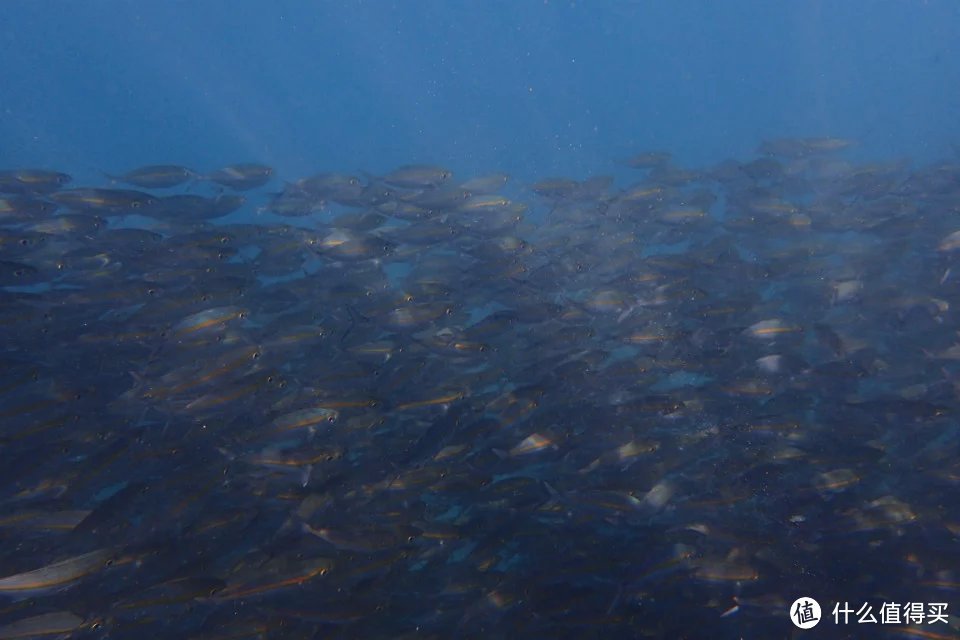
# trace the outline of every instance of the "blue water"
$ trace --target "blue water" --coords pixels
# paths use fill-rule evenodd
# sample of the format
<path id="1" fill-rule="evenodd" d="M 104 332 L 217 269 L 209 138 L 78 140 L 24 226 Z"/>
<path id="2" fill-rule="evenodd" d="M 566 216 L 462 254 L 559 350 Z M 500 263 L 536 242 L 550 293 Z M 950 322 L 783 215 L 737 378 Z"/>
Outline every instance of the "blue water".
<path id="1" fill-rule="evenodd" d="M 554 175 L 621 174 L 616 159 L 640 150 L 669 148 L 683 166 L 699 166 L 729 157 L 748 157 L 764 137 L 828 135 L 856 139 L 860 158 L 942 159 L 960 137 L 960 5 L 951 1 L 768 2 L 760 0 L 661 2 L 422 1 L 260 2 L 245 0 L 139 2 L 110 0 L 82 3 L 8 0 L 0 6 L 0 165 L 68 167 L 78 181 L 148 163 L 177 162 L 203 170 L 242 160 L 265 162 L 292 179 L 323 169 L 381 172 L 410 161 L 445 163 L 461 176 L 502 169 L 521 179 Z"/>

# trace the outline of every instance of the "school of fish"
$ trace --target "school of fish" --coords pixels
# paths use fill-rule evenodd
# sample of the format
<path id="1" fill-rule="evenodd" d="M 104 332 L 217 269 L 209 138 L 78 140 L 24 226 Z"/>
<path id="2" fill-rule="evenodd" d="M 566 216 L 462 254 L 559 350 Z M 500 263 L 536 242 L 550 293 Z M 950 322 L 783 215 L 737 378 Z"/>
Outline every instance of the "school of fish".
<path id="1" fill-rule="evenodd" d="M 60 170 L 0 170 L 0 639 L 18 638 L 299 638 L 798 638 L 786 610 L 799 595 L 830 602 L 946 602 L 960 608 L 960 421 L 960 158 L 926 165 L 850 162 L 851 142 L 833 137 L 766 140 L 752 158 L 687 170 L 661 150 L 620 160 L 629 181 L 593 176 L 520 183 L 503 174 L 459 176 L 446 167 L 414 163 L 381 175 L 325 173 L 283 181 L 270 167 L 244 162 L 205 172 L 177 165 L 151 165 L 82 185 Z M 945 639 L 960 633 L 960 614 L 951 609 L 947 624 L 884 626 L 887 637 Z"/>

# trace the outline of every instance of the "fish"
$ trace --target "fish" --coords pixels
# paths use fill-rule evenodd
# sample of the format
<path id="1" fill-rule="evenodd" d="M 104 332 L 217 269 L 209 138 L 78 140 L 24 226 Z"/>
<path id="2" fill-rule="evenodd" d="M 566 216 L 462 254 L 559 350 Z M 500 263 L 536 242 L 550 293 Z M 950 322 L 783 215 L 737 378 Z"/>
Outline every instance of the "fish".
<path id="1" fill-rule="evenodd" d="M 395 169 L 382 177 L 382 181 L 389 186 L 405 188 L 436 188 L 449 180 L 453 175 L 451 171 L 442 167 L 431 165 L 405 165 Z"/>
<path id="2" fill-rule="evenodd" d="M 238 191 L 247 191 L 267 184 L 273 176 L 273 168 L 265 165 L 250 163 L 240 163 L 227 166 L 212 172 L 204 176 L 205 179 L 225 187 Z"/>
<path id="3" fill-rule="evenodd" d="M 41 169 L 25 169 L 0 170 L 0 193 L 15 194 L 49 194 L 59 190 L 72 182 L 72 177 L 68 174 L 56 171 Z"/>
<path id="4" fill-rule="evenodd" d="M 75 188 L 57 191 L 48 197 L 58 205 L 75 210 L 87 210 L 108 215 L 115 215 L 145 211 L 156 204 L 159 199 L 151 194 L 141 191 L 122 189 L 94 188 Z"/>
<path id="5" fill-rule="evenodd" d="M 17 285 L 28 285 L 43 281 L 41 271 L 31 265 L 4 260 L 0 262 L 0 285 L 4 286 Z"/>
<path id="6" fill-rule="evenodd" d="M 459 184 L 459 188 L 473 195 L 488 194 L 493 194 L 498 192 L 507 184 L 510 179 L 509 175 L 505 173 L 496 173 L 492 174 L 473 177 Z"/>
<path id="7" fill-rule="evenodd" d="M 18 597 L 30 597 L 69 587 L 82 578 L 105 568 L 112 562 L 114 555 L 110 549 L 99 549 L 50 564 L 37 569 L 0 578 L 0 595 L 8 595 Z"/>
<path id="8" fill-rule="evenodd" d="M 105 174 L 112 181 L 148 189 L 167 188 L 176 187 L 194 178 L 196 174 L 188 168 L 177 165 L 149 165 L 132 170 L 120 175 Z"/>
<path id="9" fill-rule="evenodd" d="M 0 627 L 0 640 L 11 640 L 21 638 L 48 637 L 65 637 L 86 628 L 95 629 L 100 628 L 100 622 L 92 619 L 87 620 L 69 611 L 56 611 L 23 618 Z"/>

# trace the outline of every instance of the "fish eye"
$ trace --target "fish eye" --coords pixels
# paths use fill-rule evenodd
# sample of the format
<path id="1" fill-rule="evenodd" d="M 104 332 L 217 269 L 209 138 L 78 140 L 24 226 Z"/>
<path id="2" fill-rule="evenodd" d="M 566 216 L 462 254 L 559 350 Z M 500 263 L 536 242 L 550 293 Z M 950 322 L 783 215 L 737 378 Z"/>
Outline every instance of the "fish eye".
<path id="1" fill-rule="evenodd" d="M 130 206 L 134 209 L 140 208 L 141 204 L 139 201 L 133 201 Z"/>
<path id="2" fill-rule="evenodd" d="M 21 239 L 20 238 L 19 244 L 22 246 L 28 246 L 29 242 L 29 240 L 25 238 Z"/>
<path id="3" fill-rule="evenodd" d="M 252 354 L 253 359 L 258 359 L 260 356 L 261 355 L 259 351 L 255 352 Z"/>

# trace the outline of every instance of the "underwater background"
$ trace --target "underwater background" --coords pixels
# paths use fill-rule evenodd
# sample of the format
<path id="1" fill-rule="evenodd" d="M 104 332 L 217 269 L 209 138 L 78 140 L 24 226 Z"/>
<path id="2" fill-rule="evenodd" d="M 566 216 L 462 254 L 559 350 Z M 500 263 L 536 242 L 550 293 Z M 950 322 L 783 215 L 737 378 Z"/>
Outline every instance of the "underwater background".
<path id="1" fill-rule="evenodd" d="M 409 162 L 439 162 L 464 175 L 499 169 L 529 179 L 550 175 L 606 173 L 617 170 L 616 158 L 650 148 L 667 148 L 687 167 L 750 155 L 762 139 L 809 135 L 839 136 L 858 140 L 860 158 L 931 160 L 949 153 L 957 132 L 960 70 L 958 8 L 953 2 L 866 1 L 774 3 L 744 0 L 725 2 L 461 2 L 298 2 L 206 1 L 72 3 L 42 0 L 4 3 L 2 24 L 3 152 L 7 164 L 69 166 L 76 172 L 117 171 L 163 159 L 199 166 L 224 164 L 225 159 L 251 159 L 275 166 L 280 177 L 327 169 L 380 172 Z"/>
<path id="2" fill-rule="evenodd" d="M 732 1 L 95 1 L 9 0 L 0 3 L 0 640 L 11 638 L 896 638 L 942 640 L 960 635 L 960 221 L 960 4 L 946 0 Z"/>

